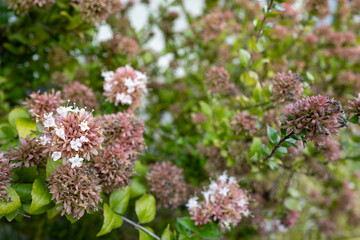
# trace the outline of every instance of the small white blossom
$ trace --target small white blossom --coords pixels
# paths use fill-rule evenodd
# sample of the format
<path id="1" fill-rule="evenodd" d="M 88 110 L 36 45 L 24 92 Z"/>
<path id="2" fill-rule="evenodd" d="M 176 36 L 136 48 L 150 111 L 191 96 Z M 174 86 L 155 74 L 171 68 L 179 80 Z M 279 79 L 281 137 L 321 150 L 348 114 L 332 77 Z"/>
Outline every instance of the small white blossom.
<path id="1" fill-rule="evenodd" d="M 68 113 L 68 112 L 72 111 L 72 106 L 65 107 L 61 106 L 57 108 L 57 113 L 63 117 L 65 117 Z"/>
<path id="2" fill-rule="evenodd" d="M 83 146 L 82 145 L 81 141 L 79 138 L 74 141 L 73 139 L 70 143 L 71 145 L 71 148 L 75 150 L 75 151 L 79 151 L 79 147 Z"/>
<path id="3" fill-rule="evenodd" d="M 41 144 L 44 145 L 48 144 L 51 140 L 51 138 L 46 135 L 43 135 L 39 137 L 40 141 Z"/>
<path id="4" fill-rule="evenodd" d="M 233 177 L 229 177 L 228 182 L 230 184 L 237 184 L 236 178 L 232 176 Z"/>
<path id="5" fill-rule="evenodd" d="M 84 121 L 79 124 L 79 125 L 81 129 L 81 131 L 84 131 L 82 132 L 89 130 L 90 128 L 88 126 L 88 122 L 86 121 Z"/>
<path id="6" fill-rule="evenodd" d="M 83 142 L 81 143 L 85 142 L 89 142 L 89 139 L 87 137 L 83 136 L 80 137 L 80 142 Z"/>
<path id="7" fill-rule="evenodd" d="M 119 101 L 123 104 L 132 104 L 132 100 L 131 96 L 123 93 L 118 93 L 116 96 L 116 101 L 119 102 Z"/>
<path id="8" fill-rule="evenodd" d="M 64 128 L 60 127 L 61 128 L 56 128 L 55 130 L 55 134 L 60 138 L 64 140 L 65 140 L 65 133 Z"/>
<path id="9" fill-rule="evenodd" d="M 104 91 L 109 92 L 111 91 L 113 86 L 111 86 L 113 85 L 109 83 L 105 83 L 104 86 Z"/>
<path id="10" fill-rule="evenodd" d="M 76 156 L 71 158 L 69 158 L 69 162 L 72 164 L 71 167 L 72 168 L 77 167 L 81 167 L 82 165 L 82 163 L 84 159 L 79 157 L 79 156 L 77 153 Z"/>
<path id="11" fill-rule="evenodd" d="M 52 111 L 51 113 L 47 114 L 45 112 L 44 117 L 46 120 L 44 122 L 44 127 L 48 127 L 48 128 L 52 127 L 56 127 L 57 126 L 55 122 L 55 120 L 52 115 L 53 115 Z"/>
<path id="12" fill-rule="evenodd" d="M 186 205 L 187 208 L 189 209 L 193 209 L 197 207 L 199 207 L 198 201 L 198 197 L 194 197 L 189 199 L 187 204 Z"/>
<path id="13" fill-rule="evenodd" d="M 112 71 L 108 71 L 106 72 L 102 72 L 101 76 L 103 77 L 106 82 L 109 81 L 111 81 L 114 77 L 115 73 Z"/>
<path id="14" fill-rule="evenodd" d="M 226 197 L 228 192 L 230 191 L 230 189 L 226 187 L 224 188 L 223 188 L 219 190 L 219 194 L 220 194 Z"/>
<path id="15" fill-rule="evenodd" d="M 218 177 L 218 180 L 222 183 L 226 183 L 228 179 L 228 177 L 225 171 L 223 174 Z"/>
<path id="16" fill-rule="evenodd" d="M 55 161 L 59 160 L 61 157 L 61 152 L 53 152 L 51 156 L 51 158 Z"/>
<path id="17" fill-rule="evenodd" d="M 207 204 L 209 201 L 210 196 L 212 193 L 212 191 L 208 190 L 209 191 L 202 192 L 203 195 L 206 202 Z"/>
<path id="18" fill-rule="evenodd" d="M 237 204 L 239 207 L 243 207 L 247 205 L 248 203 L 245 199 L 241 199 L 241 200 L 237 202 Z"/>
<path id="19" fill-rule="evenodd" d="M 133 93 L 135 91 L 135 87 L 137 86 L 136 82 L 134 81 L 130 78 L 126 78 L 124 83 L 127 88 L 127 92 L 129 93 Z"/>

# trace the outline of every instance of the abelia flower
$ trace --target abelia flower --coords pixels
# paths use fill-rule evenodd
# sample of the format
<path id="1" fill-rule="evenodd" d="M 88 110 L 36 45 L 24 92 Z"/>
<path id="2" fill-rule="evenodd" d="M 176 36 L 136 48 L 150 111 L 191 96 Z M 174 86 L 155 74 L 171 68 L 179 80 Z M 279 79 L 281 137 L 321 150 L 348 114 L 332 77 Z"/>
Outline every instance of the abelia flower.
<path id="1" fill-rule="evenodd" d="M 187 193 L 187 188 L 186 183 L 184 179 L 183 169 L 176 166 L 170 162 L 160 162 L 150 165 L 146 178 L 147 179 L 150 191 L 154 194 L 160 206 L 167 208 L 175 209 L 186 201 Z"/>
<path id="2" fill-rule="evenodd" d="M 208 14 L 195 24 L 195 30 L 196 28 L 199 35 L 204 41 L 204 42 L 208 42 L 217 38 L 222 32 L 225 29 L 227 20 L 226 17 L 223 12 L 213 12 Z"/>
<path id="3" fill-rule="evenodd" d="M 273 87 L 271 91 L 273 95 L 271 98 L 273 100 L 277 103 L 280 104 L 286 102 L 293 102 L 299 99 L 302 95 L 304 90 L 303 87 L 302 80 L 301 76 L 297 73 L 292 73 L 290 70 L 289 72 L 277 73 L 273 79 L 272 81 L 273 85 Z"/>
<path id="4" fill-rule="evenodd" d="M 94 166 L 98 173 L 103 189 L 105 193 L 110 193 L 115 190 L 119 188 L 123 188 L 130 184 L 131 176 L 135 174 L 134 167 L 134 163 L 136 159 L 131 157 L 122 150 L 113 146 L 109 146 L 100 152 L 99 155 L 94 158 Z"/>
<path id="5" fill-rule="evenodd" d="M 112 39 L 111 39 L 104 43 L 105 47 L 109 53 L 110 52 L 112 55 L 116 55 L 121 54 L 130 57 L 134 57 L 138 54 L 140 50 L 140 46 L 139 45 L 134 39 L 118 34 L 114 34 Z"/>
<path id="6" fill-rule="evenodd" d="M 198 125 L 196 124 L 201 124 L 205 122 L 206 122 L 207 118 L 205 114 L 201 113 L 197 112 L 199 113 L 194 113 L 192 116 L 192 123 Z"/>
<path id="7" fill-rule="evenodd" d="M 51 83 L 58 85 L 56 86 L 64 87 L 67 83 L 69 79 L 68 75 L 64 74 L 66 73 L 60 72 L 53 72 L 51 75 Z"/>
<path id="8" fill-rule="evenodd" d="M 130 105 L 132 109 L 138 107 L 141 103 L 141 98 L 147 91 L 146 85 L 147 79 L 146 75 L 138 71 L 127 65 L 128 66 L 117 68 L 115 72 L 110 71 L 101 73 L 104 78 L 104 95 L 109 102 L 114 103 L 116 107 L 120 104 L 125 105 Z"/>
<path id="9" fill-rule="evenodd" d="M 7 189 L 11 184 L 11 172 L 14 166 L 10 164 L 10 162 L 8 158 L 3 154 L 5 153 L 0 152 L 0 201 L 9 201 L 8 192 L 7 194 Z"/>
<path id="10" fill-rule="evenodd" d="M 322 151 L 325 159 L 327 159 L 331 161 L 336 161 L 340 159 L 340 156 L 341 146 L 339 142 L 339 141 L 329 138 L 322 147 Z"/>
<path id="11" fill-rule="evenodd" d="M 46 146 L 41 144 L 40 136 L 33 139 L 32 138 L 31 140 L 29 135 L 25 138 L 27 139 L 20 138 L 20 146 L 14 148 L 14 149 L 10 147 L 10 152 L 6 154 L 7 158 L 9 158 L 10 161 L 14 161 L 16 167 L 20 167 L 23 165 L 26 167 L 32 167 L 39 164 L 43 163 L 48 156 L 49 158 L 49 150 Z"/>
<path id="12" fill-rule="evenodd" d="M 104 115 L 97 118 L 103 129 L 104 141 L 104 145 L 111 145 L 122 150 L 131 155 L 135 155 L 144 149 L 144 140 L 143 136 L 144 130 L 144 123 L 139 119 L 130 111 L 126 111 L 115 114 Z"/>
<path id="13" fill-rule="evenodd" d="M 110 15 L 120 12 L 120 11 L 123 7 L 123 6 L 120 1 L 116 0 L 72 0 L 73 4 L 79 8 L 80 14 L 80 15 L 84 21 L 91 23 L 96 23 L 100 22 L 104 20 Z"/>
<path id="14" fill-rule="evenodd" d="M 229 74 L 226 69 L 225 69 L 221 67 L 213 67 L 207 72 L 206 76 L 205 83 L 207 87 L 213 95 L 218 94 L 229 94 L 234 86 L 231 83 Z"/>
<path id="15" fill-rule="evenodd" d="M 305 6 L 306 10 L 310 12 L 312 14 L 314 14 L 321 19 L 324 18 L 330 14 L 330 9 L 329 2 L 325 0 L 326 1 L 312 0 L 306 0 L 305 2 Z"/>
<path id="16" fill-rule="evenodd" d="M 34 92 L 30 94 L 30 98 L 26 98 L 26 101 L 22 103 L 29 109 L 29 114 L 34 118 L 36 118 L 36 120 L 44 120 L 44 114 L 47 113 L 55 112 L 58 107 L 64 102 L 61 98 L 60 93 L 61 95 L 60 91 L 55 92 L 55 91 L 56 90 L 52 89 L 51 93 L 45 93 L 41 94 L 39 89 L 39 91 L 38 92 Z"/>
<path id="17" fill-rule="evenodd" d="M 19 14 L 24 12 L 28 12 L 32 7 L 41 8 L 48 6 L 54 3 L 56 1 L 54 0 L 5 0 L 3 1 L 7 4 L 9 8 L 15 11 Z"/>
<path id="18" fill-rule="evenodd" d="M 234 116 L 231 122 L 232 128 L 236 135 L 243 133 L 248 136 L 252 136 L 257 130 L 256 119 L 257 119 L 255 115 L 252 115 L 250 114 L 246 111 L 239 113 Z"/>
<path id="19" fill-rule="evenodd" d="M 192 219 L 195 223 L 195 225 L 203 225 L 213 221 L 211 220 L 218 221 L 220 226 L 224 228 L 230 228 L 231 224 L 234 228 L 244 217 L 250 216 L 250 212 L 248 208 L 249 198 L 246 191 L 242 190 L 239 186 L 236 179 L 233 177 L 228 177 L 226 173 L 222 173 L 216 181 L 212 181 L 208 188 L 202 192 L 203 200 L 199 201 L 196 197 L 189 200 L 186 206 L 187 206 Z"/>
<path id="20" fill-rule="evenodd" d="M 85 212 L 90 213 L 90 211 L 96 211 L 98 203 L 102 202 L 101 194 L 101 185 L 96 170 L 86 165 L 80 168 L 72 168 L 69 163 L 56 168 L 46 180 L 49 184 L 50 193 L 52 194 L 52 200 L 58 205 L 57 210 L 62 210 L 61 215 L 67 214 L 76 219 L 81 218 Z"/>
<path id="21" fill-rule="evenodd" d="M 326 140 L 330 138 L 331 136 L 339 133 L 338 129 L 347 126 L 347 122 L 343 117 L 344 112 L 340 103 L 341 102 L 319 95 L 317 96 L 313 96 L 301 99 L 292 104 L 287 105 L 283 110 L 284 115 L 281 119 L 282 124 L 282 128 L 286 129 L 287 134 L 293 133 L 296 134 L 304 134 L 303 139 L 306 141 L 313 141 L 316 147 L 318 147 L 325 144 Z"/>
<path id="22" fill-rule="evenodd" d="M 84 109 L 75 108 L 71 106 L 69 107 L 59 107 L 56 111 L 56 115 L 50 114 L 47 115 L 49 121 L 49 115 L 53 119 L 54 125 L 48 125 L 44 124 L 44 130 L 43 134 L 51 139 L 48 146 L 52 153 L 57 152 L 61 152 L 61 157 L 64 161 L 64 163 L 71 160 L 72 164 L 72 167 L 79 167 L 82 163 L 82 159 L 89 161 L 91 156 L 97 155 L 103 141 L 102 130 L 100 124 L 96 122 L 92 114 Z"/>
<path id="23" fill-rule="evenodd" d="M 350 100 L 349 99 L 348 104 L 345 108 L 347 112 L 350 116 L 357 115 L 355 116 L 360 116 L 360 93 L 357 98 L 354 98 L 354 100 Z"/>
<path id="24" fill-rule="evenodd" d="M 80 107 L 86 107 L 89 109 L 96 109 L 98 108 L 98 104 L 96 100 L 96 96 L 92 90 L 92 89 L 81 83 L 77 81 L 75 81 L 64 87 L 62 91 L 63 97 L 64 99 L 69 100 L 77 106 Z"/>

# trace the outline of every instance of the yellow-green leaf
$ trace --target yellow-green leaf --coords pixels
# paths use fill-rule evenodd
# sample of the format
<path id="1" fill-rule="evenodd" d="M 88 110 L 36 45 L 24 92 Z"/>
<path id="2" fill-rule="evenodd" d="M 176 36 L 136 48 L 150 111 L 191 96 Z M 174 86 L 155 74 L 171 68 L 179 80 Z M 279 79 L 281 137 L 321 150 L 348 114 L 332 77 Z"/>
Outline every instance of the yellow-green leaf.
<path id="1" fill-rule="evenodd" d="M 8 190 L 7 190 L 9 198 L 12 199 L 8 202 L 2 201 L 0 201 L 0 215 L 5 215 L 13 212 L 19 208 L 21 207 L 21 203 L 20 198 L 16 192 L 12 187 L 8 187 Z"/>
<path id="2" fill-rule="evenodd" d="M 25 109 L 16 108 L 14 109 L 9 113 L 8 118 L 10 124 L 15 127 L 15 122 L 18 118 L 22 118 L 29 119 L 30 117 L 30 116 L 27 111 L 23 110 Z"/>
<path id="3" fill-rule="evenodd" d="M 118 189 L 111 193 L 110 198 L 110 208 L 114 210 L 116 213 L 123 214 L 126 210 L 129 202 L 130 196 L 130 187 L 127 187 L 123 189 Z"/>
<path id="4" fill-rule="evenodd" d="M 118 228 L 122 225 L 123 221 L 121 217 L 112 211 L 112 210 L 105 202 L 104 207 L 104 220 L 103 225 L 101 229 L 97 234 L 96 236 L 98 237 L 106 234 L 110 232 L 114 229 Z"/>
<path id="5" fill-rule="evenodd" d="M 140 199 L 136 201 L 135 206 L 135 210 L 140 223 L 147 223 L 152 221 L 155 217 L 156 213 L 156 209 L 155 198 L 150 194 L 144 194 Z"/>
<path id="6" fill-rule="evenodd" d="M 26 138 L 28 134 L 29 136 L 31 133 L 31 131 L 36 131 L 36 122 L 34 122 L 28 119 L 24 118 L 19 118 L 15 120 L 15 125 L 18 132 L 19 137 L 22 138 Z"/>
<path id="7" fill-rule="evenodd" d="M 139 230 L 139 240 L 150 240 L 155 239 L 147 233 L 143 231 L 140 229 Z M 145 227 L 146 229 L 153 233 L 154 233 L 153 229 L 152 229 L 149 227 Z"/>
<path id="8" fill-rule="evenodd" d="M 45 182 L 43 181 L 44 180 L 36 179 L 33 184 L 33 188 L 31 193 L 32 199 L 31 205 L 30 206 L 29 213 L 35 212 L 38 209 L 51 203 L 51 195 L 48 188 L 45 186 Z"/>

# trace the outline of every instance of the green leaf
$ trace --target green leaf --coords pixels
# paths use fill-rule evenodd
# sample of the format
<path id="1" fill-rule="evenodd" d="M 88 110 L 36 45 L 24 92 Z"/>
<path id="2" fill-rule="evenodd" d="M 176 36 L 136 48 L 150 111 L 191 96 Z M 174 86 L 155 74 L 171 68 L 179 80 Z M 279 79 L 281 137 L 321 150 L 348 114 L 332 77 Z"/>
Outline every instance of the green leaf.
<path id="1" fill-rule="evenodd" d="M 31 201 L 32 197 L 31 195 L 33 184 L 29 183 L 16 183 L 12 185 L 13 187 L 16 191 L 20 198 L 22 202 L 27 202 Z"/>
<path id="2" fill-rule="evenodd" d="M 240 63 L 242 67 L 246 68 L 248 65 L 250 61 L 251 57 L 250 53 L 246 50 L 242 49 L 239 50 Z"/>
<path id="3" fill-rule="evenodd" d="M 31 205 L 29 211 L 29 213 L 35 212 L 38 209 L 51 203 L 51 195 L 48 188 L 45 186 L 45 182 L 43 180 L 37 179 L 36 179 L 33 184 L 33 188 L 31 193 L 32 197 L 32 200 Z"/>
<path id="4" fill-rule="evenodd" d="M 122 214 L 126 211 L 129 201 L 131 193 L 130 188 L 131 187 L 125 187 L 124 189 L 120 189 L 120 188 L 111 193 L 110 198 L 110 208 L 114 210 L 116 212 L 120 214 Z"/>
<path id="5" fill-rule="evenodd" d="M 292 198 L 287 198 L 284 203 L 284 205 L 287 209 L 292 210 L 296 210 L 300 211 L 301 210 L 299 202 L 299 200 Z"/>
<path id="6" fill-rule="evenodd" d="M 145 190 L 147 190 L 145 185 L 141 183 L 139 179 L 137 178 L 135 178 L 132 182 L 130 186 L 131 196 L 131 198 L 135 198 L 141 195 L 147 191 Z"/>
<path id="7" fill-rule="evenodd" d="M 191 230 L 193 232 L 197 232 L 199 230 L 198 226 L 196 226 L 194 222 L 189 218 L 191 217 L 182 217 L 177 219 L 177 223 L 178 223 L 186 229 Z"/>
<path id="8" fill-rule="evenodd" d="M 255 153 L 257 153 L 259 151 L 261 143 L 261 139 L 257 137 L 254 137 L 251 145 L 250 148 L 248 155 L 250 159 Z"/>
<path id="9" fill-rule="evenodd" d="M 46 168 L 46 178 L 50 177 L 52 172 L 59 166 L 62 165 L 62 160 L 60 159 L 56 161 L 55 161 L 50 158 L 48 158 Z"/>
<path id="10" fill-rule="evenodd" d="M 19 211 L 19 209 L 18 209 L 13 212 L 6 215 L 5 214 L 6 219 L 10 222 L 16 217 Z"/>
<path id="11" fill-rule="evenodd" d="M 62 210 L 57 210 L 56 208 L 60 206 L 58 205 L 55 206 L 47 211 L 47 215 L 49 220 L 52 219 L 59 214 Z"/>
<path id="12" fill-rule="evenodd" d="M 16 192 L 12 187 L 8 187 L 8 190 L 7 190 L 10 200 L 9 202 L 1 201 L 0 202 L 0 215 L 5 215 L 13 212 L 22 206 L 21 205 L 20 198 Z"/>
<path id="13" fill-rule="evenodd" d="M 306 72 L 306 75 L 307 79 L 308 79 L 312 82 L 316 81 L 315 80 L 314 76 L 309 72 Z"/>
<path id="14" fill-rule="evenodd" d="M 271 151 L 266 145 L 262 144 L 260 145 L 260 149 L 263 154 L 263 155 L 268 156 L 271 154 Z"/>
<path id="15" fill-rule="evenodd" d="M 30 117 L 30 116 L 27 111 L 23 110 L 25 109 L 16 108 L 14 109 L 9 113 L 8 118 L 10 124 L 15 127 L 15 123 L 16 119 L 21 118 L 29 119 Z"/>
<path id="16" fill-rule="evenodd" d="M 110 207 L 105 203 L 104 206 L 104 221 L 101 229 L 97 234 L 96 236 L 98 237 L 106 234 L 110 232 L 114 229 L 118 228 L 121 226 L 122 226 L 123 221 L 121 217 L 112 211 Z"/>
<path id="17" fill-rule="evenodd" d="M 280 140 L 280 136 L 278 135 L 276 130 L 273 128 L 269 126 L 267 126 L 267 135 L 271 143 L 274 145 L 278 144 Z"/>
<path id="18" fill-rule="evenodd" d="M 217 226 L 215 223 L 211 222 L 212 223 L 207 224 L 199 233 L 202 238 L 209 239 L 218 239 L 222 237 L 222 235 Z"/>
<path id="19" fill-rule="evenodd" d="M 18 132 L 20 138 L 26 138 L 28 134 L 29 135 L 30 135 L 32 131 L 36 131 L 36 122 L 34 122 L 28 119 L 24 118 L 19 118 L 15 120 L 15 125 Z"/>
<path id="20" fill-rule="evenodd" d="M 168 224 L 166 228 L 163 232 L 161 236 L 161 240 L 172 240 L 172 235 L 170 229 L 170 224 Z"/>
<path id="21" fill-rule="evenodd" d="M 359 116 L 357 115 L 353 115 L 349 120 L 349 122 L 356 124 L 359 123 Z"/>
<path id="22" fill-rule="evenodd" d="M 200 104 L 201 112 L 205 114 L 207 117 L 211 117 L 212 115 L 212 111 L 213 113 L 211 106 L 207 103 L 203 101 L 200 101 L 199 104 Z"/>
<path id="23" fill-rule="evenodd" d="M 70 222 L 72 224 L 76 223 L 78 220 L 79 219 L 76 219 L 71 216 L 67 214 L 65 216 Z"/>
<path id="24" fill-rule="evenodd" d="M 148 168 L 139 161 L 136 161 L 134 165 L 134 169 L 138 176 L 145 176 L 147 172 Z"/>
<path id="25" fill-rule="evenodd" d="M 136 201 L 135 206 L 135 210 L 140 223 L 147 223 L 152 221 L 155 217 L 156 213 L 156 209 L 155 198 L 150 194 L 144 194 L 140 199 Z"/>
<path id="26" fill-rule="evenodd" d="M 139 240 L 151 240 L 155 238 L 152 237 L 148 234 L 140 229 L 139 230 Z M 149 227 L 145 227 L 146 229 L 153 233 L 154 233 L 153 229 L 152 229 Z"/>

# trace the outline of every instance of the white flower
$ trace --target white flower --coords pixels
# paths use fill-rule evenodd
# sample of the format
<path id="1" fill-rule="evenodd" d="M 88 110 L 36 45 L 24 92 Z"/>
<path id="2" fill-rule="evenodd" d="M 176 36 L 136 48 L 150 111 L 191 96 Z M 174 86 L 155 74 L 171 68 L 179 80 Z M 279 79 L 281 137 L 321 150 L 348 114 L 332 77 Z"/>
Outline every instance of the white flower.
<path id="1" fill-rule="evenodd" d="M 56 128 L 55 130 L 55 134 L 62 139 L 65 140 L 65 133 L 64 128 L 60 127 L 61 128 Z"/>
<path id="2" fill-rule="evenodd" d="M 61 106 L 57 108 L 57 113 L 62 116 L 65 117 L 68 113 L 68 112 L 72 111 L 72 106 L 65 107 Z"/>
<path id="3" fill-rule="evenodd" d="M 203 195 L 206 202 L 207 204 L 209 202 L 209 198 L 212 193 L 213 192 L 209 190 L 201 193 L 203 194 Z"/>
<path id="4" fill-rule="evenodd" d="M 59 160 L 61 157 L 61 152 L 53 152 L 51 156 L 51 158 L 55 161 Z"/>
<path id="5" fill-rule="evenodd" d="M 230 189 L 226 187 L 224 188 L 223 188 L 219 190 L 219 194 L 220 194 L 226 197 L 228 192 L 230 191 Z"/>
<path id="6" fill-rule="evenodd" d="M 41 142 L 39 142 L 43 145 L 45 145 L 48 144 L 51 140 L 51 138 L 46 135 L 43 135 L 39 137 L 39 138 Z"/>
<path id="7" fill-rule="evenodd" d="M 243 207 L 247 205 L 249 203 L 244 199 L 242 199 L 238 201 L 237 204 L 239 207 Z"/>
<path id="8" fill-rule="evenodd" d="M 211 181 L 210 186 L 209 184 L 209 189 L 214 192 L 214 190 L 215 192 L 218 187 L 218 185 L 215 181 Z"/>
<path id="9" fill-rule="evenodd" d="M 218 180 L 222 183 L 226 183 L 228 179 L 228 177 L 225 171 L 223 174 L 218 177 Z"/>
<path id="10" fill-rule="evenodd" d="M 112 90 L 112 84 L 108 83 L 105 83 L 104 86 L 104 91 L 109 92 L 113 91 Z"/>
<path id="11" fill-rule="evenodd" d="M 123 93 L 118 93 L 116 96 L 116 101 L 119 102 L 119 101 L 123 104 L 132 104 L 132 100 L 131 96 Z"/>
<path id="12" fill-rule="evenodd" d="M 83 130 L 83 132 L 90 129 L 88 126 L 88 122 L 86 121 L 84 121 L 79 124 L 79 125 L 81 129 L 82 132 Z"/>
<path id="13" fill-rule="evenodd" d="M 187 204 L 186 205 L 187 208 L 189 209 L 193 209 L 197 207 L 199 207 L 198 201 L 198 197 L 194 197 L 189 199 Z"/>
<path id="14" fill-rule="evenodd" d="M 114 77 L 115 73 L 112 71 L 108 71 L 106 72 L 102 72 L 101 76 L 105 78 L 104 79 L 107 83 L 107 81 L 111 81 Z"/>
<path id="15" fill-rule="evenodd" d="M 71 145 L 71 148 L 75 150 L 75 151 L 79 151 L 79 147 L 83 146 L 82 145 L 81 141 L 79 138 L 74 141 L 73 139 L 70 143 Z"/>
<path id="16" fill-rule="evenodd" d="M 57 126 L 55 122 L 55 120 L 52 115 L 53 115 L 52 111 L 51 113 L 47 114 L 45 112 L 44 117 L 46 120 L 44 122 L 44 127 L 48 127 L 48 128 L 52 127 L 56 127 Z"/>
<path id="17" fill-rule="evenodd" d="M 246 217 L 248 217 L 250 215 L 250 211 L 247 209 L 243 211 L 243 215 Z"/>
<path id="18" fill-rule="evenodd" d="M 81 143 L 85 142 L 89 142 L 89 139 L 87 137 L 83 136 L 80 137 L 80 142 L 83 142 Z"/>
<path id="19" fill-rule="evenodd" d="M 134 81 L 130 78 L 126 78 L 124 83 L 127 88 L 128 88 L 127 91 L 129 93 L 133 93 L 135 91 L 135 87 L 137 86 L 136 82 Z"/>
<path id="20" fill-rule="evenodd" d="M 71 168 L 77 167 L 81 167 L 82 165 L 82 163 L 84 159 L 79 157 L 79 156 L 77 153 L 76 156 L 71 158 L 69 158 L 69 162 L 72 163 Z"/>
<path id="21" fill-rule="evenodd" d="M 230 184 L 237 184 L 236 178 L 234 177 L 229 177 L 228 182 Z"/>

